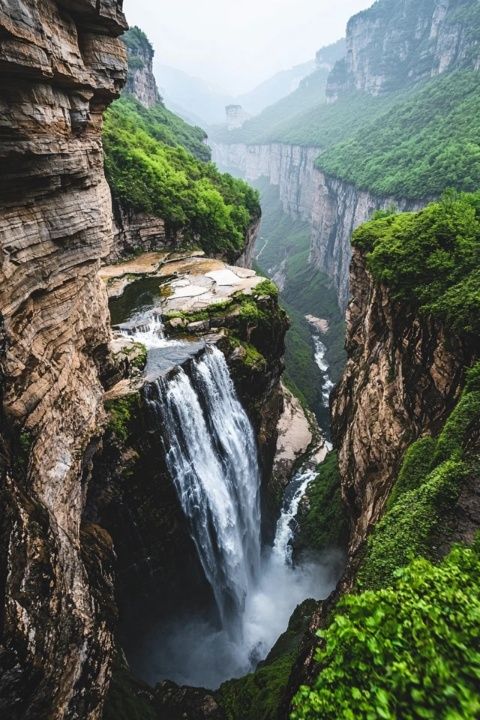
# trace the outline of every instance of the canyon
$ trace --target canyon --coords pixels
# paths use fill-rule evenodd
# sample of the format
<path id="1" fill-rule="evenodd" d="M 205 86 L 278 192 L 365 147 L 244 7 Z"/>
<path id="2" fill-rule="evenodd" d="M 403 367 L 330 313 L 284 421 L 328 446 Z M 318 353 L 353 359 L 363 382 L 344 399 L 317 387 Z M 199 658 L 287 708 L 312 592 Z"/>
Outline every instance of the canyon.
<path id="1" fill-rule="evenodd" d="M 293 218 L 308 222 L 311 228 L 311 252 L 310 261 L 313 266 L 330 277 L 336 290 L 341 311 L 345 312 L 350 296 L 349 281 L 351 257 L 351 236 L 354 229 L 369 219 L 376 210 L 382 210 L 394 206 L 400 211 L 415 210 L 424 204 L 397 197 L 379 197 L 366 190 L 360 190 L 351 184 L 327 175 L 315 166 L 315 162 L 319 154 L 319 148 L 275 143 L 265 145 L 223 144 L 212 142 L 213 158 L 221 169 L 252 182 L 266 178 L 271 185 L 278 187 L 281 203 L 285 212 Z"/>
<path id="2" fill-rule="evenodd" d="M 187 126 L 163 106 L 152 71 L 153 48 L 138 27 L 128 33 L 121 0 L 47 0 L 41 3 L 6 0 L 0 8 L 1 141 L 0 278 L 0 712 L 13 720 L 160 720 L 288 720 L 299 686 L 317 682 L 318 632 L 336 622 L 337 602 L 362 602 L 362 590 L 382 589 L 382 574 L 406 567 L 396 556 L 410 549 L 381 543 L 416 519 L 416 494 L 424 492 L 417 554 L 440 563 L 456 542 L 472 544 L 479 527 L 478 338 L 475 309 L 475 250 L 479 202 L 453 194 L 417 215 L 435 194 L 416 199 L 376 193 L 321 170 L 318 145 L 212 141 L 213 159 L 222 170 L 272 189 L 301 244 L 306 227 L 311 237 L 296 278 L 322 295 L 298 309 L 321 380 L 317 395 L 328 419 L 325 429 L 284 371 L 288 325 L 282 292 L 298 292 L 287 267 L 289 244 L 278 244 L 287 257 L 273 267 L 280 289 L 254 269 L 271 238 L 260 247 L 261 222 L 256 194 L 211 167 L 203 131 Z M 385 0 L 347 25 L 346 58 L 334 67 L 327 88 L 328 105 L 352 89 L 380 97 L 398 82 L 416 82 L 458 68 L 478 68 L 478 42 L 466 31 L 460 2 L 441 0 L 419 5 L 405 0 L 401 16 L 385 13 Z M 440 244 L 429 267 L 439 269 L 434 281 L 455 308 L 424 305 L 418 300 L 415 256 L 406 258 L 410 294 L 403 296 L 374 253 L 380 244 L 385 264 L 397 213 L 426 220 L 412 240 L 403 226 L 404 246 Z M 152 157 L 159 161 L 161 179 L 178 180 L 171 168 L 181 161 L 181 181 L 167 197 L 178 201 L 192 173 L 185 203 L 194 196 L 199 207 L 226 208 L 222 221 L 241 218 L 218 235 L 210 216 L 198 218 L 191 205 L 142 206 L 112 170 L 117 159 L 140 160 L 140 195 L 163 193 Z M 334 390 L 328 356 L 332 330 L 323 311 L 328 291 L 336 304 L 334 319 L 346 313 L 346 365 Z M 149 150 L 120 153 L 114 123 L 127 110 L 142 120 Z M 441 264 L 456 243 L 464 243 L 454 261 L 465 262 L 466 287 Z M 106 115 L 110 136 L 102 135 L 104 113 L 125 87 L 124 96 Z M 438 482 L 436 462 L 447 479 L 454 468 L 454 488 Z M 380 211 L 361 239 L 353 232 Z M 458 296 L 472 302 L 465 317 L 459 311 Z"/>

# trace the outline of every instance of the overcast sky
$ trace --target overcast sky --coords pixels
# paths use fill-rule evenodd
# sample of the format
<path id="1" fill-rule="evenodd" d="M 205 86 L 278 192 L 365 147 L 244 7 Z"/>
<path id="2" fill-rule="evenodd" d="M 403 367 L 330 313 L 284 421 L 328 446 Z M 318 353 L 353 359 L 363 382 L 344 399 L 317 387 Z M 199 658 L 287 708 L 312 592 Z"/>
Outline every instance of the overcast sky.
<path id="1" fill-rule="evenodd" d="M 276 72 L 311 59 L 319 48 L 343 37 L 347 21 L 351 15 L 371 5 L 374 0 L 124 0 L 124 7 L 129 23 L 139 25 L 150 38 L 156 50 L 157 57 L 162 64 L 170 65 L 222 87 L 232 95 L 247 91 Z"/>

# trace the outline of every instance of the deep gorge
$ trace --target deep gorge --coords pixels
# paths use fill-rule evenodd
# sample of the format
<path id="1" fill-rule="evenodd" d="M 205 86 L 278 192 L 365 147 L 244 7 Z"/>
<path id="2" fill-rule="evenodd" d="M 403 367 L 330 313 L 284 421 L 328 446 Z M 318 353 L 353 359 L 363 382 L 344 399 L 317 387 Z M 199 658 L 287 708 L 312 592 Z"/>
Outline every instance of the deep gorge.
<path id="1" fill-rule="evenodd" d="M 480 152 L 474 136 L 479 60 L 478 4 L 472 0 L 381 1 L 349 21 L 346 40 L 318 53 L 316 67 L 289 96 L 234 129 L 194 127 L 164 105 L 153 72 L 154 48 L 141 28 L 128 28 L 120 0 L 48 0 L 44 2 L 0 2 L 0 152 L 4 170 L 0 185 L 0 714 L 12 720 L 310 720 L 321 718 L 472 718 L 480 713 L 478 686 L 478 601 L 480 505 L 479 255 L 480 240 Z"/>

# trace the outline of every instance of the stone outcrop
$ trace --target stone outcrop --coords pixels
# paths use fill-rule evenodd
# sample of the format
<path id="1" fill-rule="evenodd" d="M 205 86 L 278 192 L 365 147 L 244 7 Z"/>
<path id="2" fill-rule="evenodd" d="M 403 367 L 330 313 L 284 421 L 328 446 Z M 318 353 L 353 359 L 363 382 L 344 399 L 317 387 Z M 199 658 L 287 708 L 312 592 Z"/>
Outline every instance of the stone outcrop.
<path id="1" fill-rule="evenodd" d="M 108 258 L 108 262 L 115 262 L 131 255 L 163 249 L 173 249 L 181 245 L 182 239 L 181 233 L 173 233 L 168 229 L 164 220 L 151 214 L 136 211 L 131 208 L 125 206 L 117 200 L 113 198 L 113 217 L 114 239 L 111 253 Z"/>
<path id="2" fill-rule="evenodd" d="M 368 9 L 352 17 L 347 26 L 347 57 L 338 63 L 329 80 L 327 95 L 330 101 L 334 101 L 340 94 L 353 89 L 379 95 L 445 72 L 463 68 L 480 69 L 480 44 L 477 33 L 471 30 L 471 24 L 475 23 L 475 15 L 478 11 L 476 0 L 433 0 L 426 2 L 415 0 L 381 0 Z"/>
<path id="3" fill-rule="evenodd" d="M 460 339 L 445 331 L 440 322 L 417 314 L 415 310 L 391 299 L 387 288 L 374 282 L 365 265 L 365 258 L 361 251 L 355 250 L 351 273 L 352 299 L 347 314 L 347 350 L 349 358 L 343 378 L 335 392 L 332 403 L 332 417 L 334 441 L 338 449 L 343 495 L 349 511 L 352 525 L 351 553 L 357 549 L 381 514 L 407 447 L 421 435 L 438 433 L 455 404 L 463 385 L 465 367 L 470 364 L 472 350 L 465 348 Z"/>
<path id="4" fill-rule="evenodd" d="M 331 277 L 338 292 L 340 309 L 345 310 L 349 299 L 349 272 L 351 257 L 351 236 L 354 229 L 370 218 L 374 211 L 394 205 L 400 210 L 418 210 L 424 203 L 415 203 L 401 198 L 385 196 L 381 197 L 359 189 L 349 183 L 330 177 L 316 167 L 315 162 L 319 154 L 319 148 L 272 143 L 265 145 L 228 144 L 212 144 L 213 160 L 224 170 L 243 177 L 252 182 L 266 177 L 271 184 L 278 187 L 283 208 L 290 216 L 309 222 L 312 230 L 310 261 L 320 270 Z"/>
<path id="5" fill-rule="evenodd" d="M 99 718 L 109 675 L 113 618 L 91 583 L 111 587 L 108 567 L 112 551 L 108 538 L 92 526 L 81 528 L 85 493 L 88 481 L 90 448 L 103 417 L 103 394 L 98 369 L 107 349 L 109 335 L 106 296 L 97 274 L 101 258 L 108 254 L 112 240 L 110 192 L 104 177 L 101 133 L 103 109 L 119 94 L 125 78 L 125 50 L 118 37 L 126 27 L 120 0 L 46 0 L 42 2 L 6 0 L 0 6 L 1 142 L 2 174 L 0 190 L 0 278 L 2 418 L 1 433 L 0 591 L 3 610 L 0 627 L 0 715 L 13 719 L 82 717 Z"/>
<path id="6" fill-rule="evenodd" d="M 143 32 L 134 26 L 125 36 L 125 43 L 127 47 L 128 57 L 128 76 L 125 88 L 125 92 L 133 96 L 146 108 L 151 108 L 161 101 L 160 95 L 153 72 L 153 65 L 154 51 L 153 47 Z"/>

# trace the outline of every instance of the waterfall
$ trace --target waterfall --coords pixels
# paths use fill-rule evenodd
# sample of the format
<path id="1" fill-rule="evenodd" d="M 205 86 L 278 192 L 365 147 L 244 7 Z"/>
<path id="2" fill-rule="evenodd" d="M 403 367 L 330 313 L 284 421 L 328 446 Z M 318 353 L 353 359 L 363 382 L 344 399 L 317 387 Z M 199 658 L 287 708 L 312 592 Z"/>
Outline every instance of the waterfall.
<path id="1" fill-rule="evenodd" d="M 216 347 L 209 347 L 202 358 L 193 362 L 190 376 L 181 368 L 169 380 L 161 379 L 146 387 L 146 400 L 152 410 L 165 445 L 167 466 L 171 475 L 205 574 L 212 588 L 223 628 L 233 637 L 241 631 L 241 619 L 248 593 L 257 580 L 260 564 L 260 503 L 259 496 L 260 478 L 255 437 L 250 422 L 237 397 L 224 356 Z"/>
<path id="2" fill-rule="evenodd" d="M 180 344 L 176 341 L 167 339 L 165 335 L 164 326 L 161 314 L 157 310 L 153 310 L 147 313 L 142 312 L 132 318 L 128 323 L 124 323 L 119 326 L 120 332 L 125 336 L 136 342 L 143 343 L 148 349 L 163 348 L 172 345 Z"/>
<path id="3" fill-rule="evenodd" d="M 255 436 L 248 418 L 237 397 L 224 355 L 213 345 L 199 358 L 192 361 L 187 372 L 181 367 L 171 374 L 145 386 L 145 400 L 151 415 L 151 426 L 163 447 L 166 461 L 205 575 L 212 589 L 217 611 L 214 618 L 190 611 L 168 619 L 161 627 L 149 634 L 148 642 L 153 644 L 152 650 L 146 649 L 140 675 L 153 684 L 162 679 L 170 679 L 180 685 L 215 688 L 228 679 L 248 674 L 263 660 L 286 627 L 294 609 L 307 598 L 325 598 L 334 587 L 338 571 L 335 558 L 309 558 L 297 565 L 292 562 L 292 544 L 299 505 L 309 483 L 315 478 L 315 471 L 306 467 L 298 472 L 287 489 L 284 504 L 279 518 L 273 547 L 261 547 L 260 477 Z"/>
<path id="4" fill-rule="evenodd" d="M 297 516 L 300 503 L 305 494 L 308 487 L 317 475 L 313 469 L 300 470 L 290 484 L 285 496 L 284 502 L 279 520 L 278 520 L 273 548 L 273 552 L 281 562 L 287 565 L 292 565 L 292 560 L 293 550 L 292 543 L 294 539 L 295 531 L 295 521 Z"/>

